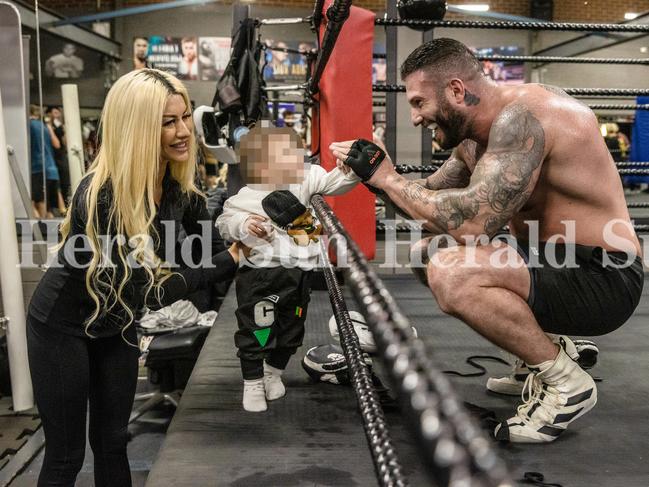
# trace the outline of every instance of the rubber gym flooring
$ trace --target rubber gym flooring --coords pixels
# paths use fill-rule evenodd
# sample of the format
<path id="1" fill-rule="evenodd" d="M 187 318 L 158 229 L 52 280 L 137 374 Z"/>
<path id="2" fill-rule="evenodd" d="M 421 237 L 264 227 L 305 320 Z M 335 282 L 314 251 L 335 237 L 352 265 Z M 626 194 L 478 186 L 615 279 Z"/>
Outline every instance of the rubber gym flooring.
<path id="1" fill-rule="evenodd" d="M 203 350 L 146 484 L 150 487 L 219 486 L 243 487 L 366 486 L 376 485 L 372 464 L 352 389 L 347 386 L 311 383 L 298 362 L 310 346 L 331 342 L 327 327 L 331 309 L 326 291 L 314 291 L 309 310 L 305 343 L 286 371 L 287 397 L 271 403 L 267 413 L 245 413 L 241 407 L 241 378 L 232 338 L 235 329 L 233 292 L 228 295 Z M 595 339 L 600 349 L 599 364 L 590 372 L 598 378 L 599 402 L 595 409 L 572 425 L 564 435 L 551 445 L 494 445 L 511 468 L 513 479 L 518 481 L 528 471 L 541 472 L 549 484 L 567 487 L 649 487 L 649 355 L 646 351 L 649 346 L 649 286 L 645 286 L 643 299 L 633 318 L 617 332 Z M 476 370 L 465 364 L 466 357 L 476 354 L 500 355 L 499 351 L 457 320 L 442 314 L 427 290 L 408 275 L 382 277 L 389 289 L 420 334 L 440 368 L 471 372 Z M 452 377 L 452 381 L 465 401 L 494 411 L 499 419 L 506 419 L 514 410 L 518 399 L 485 393 L 486 376 L 469 378 Z M 425 476 L 398 411 L 386 413 L 399 456 L 413 486 L 432 485 Z M 507 366 L 484 361 L 490 374 L 506 373 Z M 354 301 L 346 290 L 349 309 L 356 309 Z"/>

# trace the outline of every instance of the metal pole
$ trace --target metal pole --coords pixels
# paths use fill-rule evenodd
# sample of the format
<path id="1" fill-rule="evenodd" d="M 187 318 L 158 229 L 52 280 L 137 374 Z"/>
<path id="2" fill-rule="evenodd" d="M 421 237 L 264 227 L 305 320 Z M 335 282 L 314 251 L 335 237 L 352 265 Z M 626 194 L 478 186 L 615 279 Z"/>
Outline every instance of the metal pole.
<path id="1" fill-rule="evenodd" d="M 386 119 L 385 136 L 385 142 L 387 153 L 396 160 L 397 156 L 397 93 L 386 93 L 386 104 L 385 115 Z M 398 28 L 394 26 L 385 26 L 386 40 L 386 82 L 389 84 L 397 84 L 398 60 Z M 396 0 L 387 0 L 387 13 L 388 17 L 396 17 L 398 13 L 396 4 Z M 396 216 L 396 212 L 394 206 L 390 203 L 385 204 L 386 219 L 390 220 L 394 220 Z"/>
<path id="2" fill-rule="evenodd" d="M 432 161 L 432 146 L 433 140 L 432 135 L 432 131 L 422 126 L 421 129 L 422 134 L 421 137 L 421 165 L 429 165 Z M 433 40 L 433 30 L 423 32 L 422 38 L 424 44 L 425 43 Z"/>
<path id="3" fill-rule="evenodd" d="M 15 216 L 11 193 L 11 172 L 8 158 L 1 93 L 0 94 L 0 235 L 2 235 L 2 252 L 0 252 L 0 285 L 2 289 L 2 299 L 4 312 L 10 320 L 6 331 L 12 390 L 13 410 L 17 412 L 32 408 L 34 404 L 32 387 L 27 356 L 26 323 L 21 271 L 18 249 L 18 242 L 15 223 Z"/>
<path id="4" fill-rule="evenodd" d="M 77 85 L 71 84 L 65 84 L 61 86 L 65 124 L 67 147 L 67 154 L 69 163 L 71 190 L 73 195 L 85 172 L 83 144 Z"/>

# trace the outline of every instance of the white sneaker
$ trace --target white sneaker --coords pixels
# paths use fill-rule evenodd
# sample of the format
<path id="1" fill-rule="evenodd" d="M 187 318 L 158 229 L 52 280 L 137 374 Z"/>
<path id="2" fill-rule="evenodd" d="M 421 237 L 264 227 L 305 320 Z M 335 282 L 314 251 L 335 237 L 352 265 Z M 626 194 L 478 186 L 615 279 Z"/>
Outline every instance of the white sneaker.
<path id="1" fill-rule="evenodd" d="M 575 339 L 573 341 L 579 355 L 578 363 L 585 371 L 597 365 L 599 350 L 595 343 L 586 339 Z"/>
<path id="2" fill-rule="evenodd" d="M 272 401 L 283 397 L 286 393 L 285 387 L 281 379 L 281 376 L 284 370 L 273 367 L 264 362 L 264 375 L 263 379 L 265 390 L 265 396 L 267 400 Z"/>
<path id="3" fill-rule="evenodd" d="M 538 369 L 530 367 L 531 372 L 526 380 L 522 396 L 524 403 L 518 407 L 516 415 L 496 427 L 494 433 L 496 439 L 519 443 L 545 443 L 554 441 L 567 427 L 572 422 L 592 409 L 597 401 L 597 391 L 595 383 L 591 376 L 586 372 L 561 349 L 554 361 L 543 362 Z"/>
<path id="4" fill-rule="evenodd" d="M 511 373 L 503 377 L 490 377 L 487 381 L 486 387 L 489 391 L 500 394 L 517 396 L 521 394 L 526 380 L 530 373 L 529 369 L 523 360 L 517 358 L 514 363 Z M 571 339 L 564 335 L 559 335 L 547 334 L 550 339 L 555 343 L 560 345 L 573 360 L 578 360 L 579 356 L 579 352 Z"/>
<path id="5" fill-rule="evenodd" d="M 264 383 L 263 379 L 257 379 L 253 380 L 244 380 L 243 399 L 243 409 L 250 412 L 262 412 L 267 410 L 267 405 L 265 395 Z"/>

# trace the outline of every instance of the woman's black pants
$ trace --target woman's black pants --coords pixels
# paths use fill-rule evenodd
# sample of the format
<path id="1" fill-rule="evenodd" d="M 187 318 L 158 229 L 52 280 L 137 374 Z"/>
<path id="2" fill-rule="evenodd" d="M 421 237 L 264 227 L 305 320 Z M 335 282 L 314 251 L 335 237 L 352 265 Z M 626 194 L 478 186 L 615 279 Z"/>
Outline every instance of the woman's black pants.
<path id="1" fill-rule="evenodd" d="M 96 487 L 131 487 L 131 479 L 127 453 L 127 427 L 137 383 L 139 350 L 125 342 L 121 335 L 105 338 L 94 339 L 69 335 L 29 317 L 27 321 L 27 338 L 30 369 L 35 399 L 41 418 L 46 442 L 44 460 L 37 487 L 73 487 L 84 460 L 86 439 L 86 419 L 89 405 L 89 439 L 94 457 L 94 478 Z M 132 325 L 124 334 L 130 343 L 137 343 L 135 330 Z"/>

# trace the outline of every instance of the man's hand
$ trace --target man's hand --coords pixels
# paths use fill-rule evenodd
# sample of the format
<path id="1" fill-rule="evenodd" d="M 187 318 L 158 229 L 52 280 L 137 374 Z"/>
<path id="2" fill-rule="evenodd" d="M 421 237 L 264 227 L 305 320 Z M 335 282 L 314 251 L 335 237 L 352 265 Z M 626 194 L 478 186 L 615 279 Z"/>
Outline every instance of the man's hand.
<path id="1" fill-rule="evenodd" d="M 248 233 L 253 236 L 269 241 L 272 239 L 273 233 L 272 226 L 267 223 L 267 219 L 265 217 L 258 215 L 254 214 L 249 217 L 245 220 L 244 226 Z"/>
<path id="2" fill-rule="evenodd" d="M 359 139 L 355 141 L 334 142 L 329 146 L 332 153 L 337 159 L 337 166 L 343 170 L 350 168 L 365 182 L 374 187 L 380 188 L 389 175 L 395 172 L 391 160 L 385 151 L 377 145 L 364 139 Z M 388 163 L 383 163 L 386 159 Z"/>

